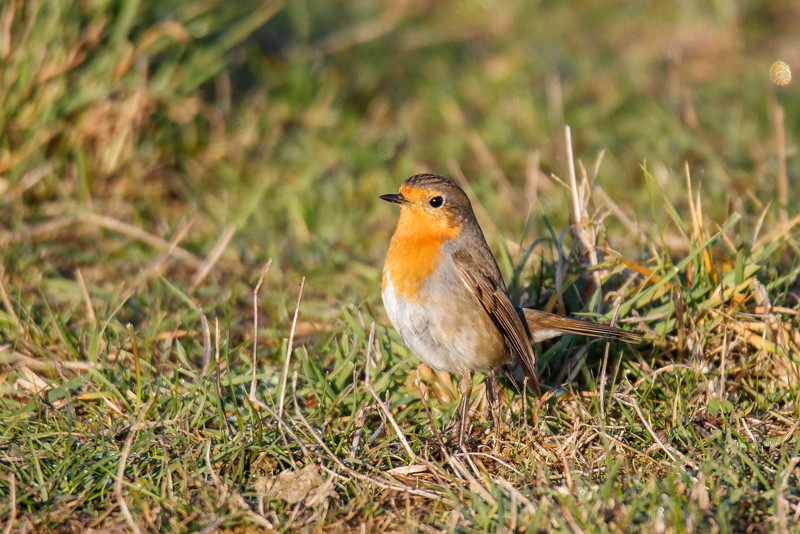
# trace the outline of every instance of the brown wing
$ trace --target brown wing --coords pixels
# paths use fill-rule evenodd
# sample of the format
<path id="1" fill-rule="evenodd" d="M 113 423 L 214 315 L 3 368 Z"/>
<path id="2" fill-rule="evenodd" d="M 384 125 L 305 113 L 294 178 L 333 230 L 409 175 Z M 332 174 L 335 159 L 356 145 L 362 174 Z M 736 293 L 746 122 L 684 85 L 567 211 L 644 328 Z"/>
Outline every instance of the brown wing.
<path id="1" fill-rule="evenodd" d="M 526 329 L 507 295 L 502 279 L 490 252 L 486 250 L 489 257 L 491 269 L 475 267 L 480 264 L 487 264 L 486 258 L 481 258 L 482 261 L 478 262 L 472 252 L 466 249 L 460 249 L 452 255 L 458 272 L 469 291 L 474 294 L 486 312 L 492 319 L 502 334 L 513 355 L 521 361 L 532 391 L 537 395 L 541 394 L 535 370 L 535 356 Z"/>

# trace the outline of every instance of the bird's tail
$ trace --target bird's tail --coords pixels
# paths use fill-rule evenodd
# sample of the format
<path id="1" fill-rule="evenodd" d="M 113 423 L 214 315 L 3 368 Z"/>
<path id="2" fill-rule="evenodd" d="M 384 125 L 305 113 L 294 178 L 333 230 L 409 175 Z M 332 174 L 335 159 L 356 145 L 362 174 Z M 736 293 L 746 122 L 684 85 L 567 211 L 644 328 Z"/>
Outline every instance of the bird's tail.
<path id="1" fill-rule="evenodd" d="M 518 313 L 527 325 L 532 341 L 537 343 L 567 333 L 597 337 L 604 337 L 617 339 L 627 342 L 633 343 L 641 341 L 641 336 L 613 327 L 604 324 L 575 319 L 527 308 L 518 308 Z"/>

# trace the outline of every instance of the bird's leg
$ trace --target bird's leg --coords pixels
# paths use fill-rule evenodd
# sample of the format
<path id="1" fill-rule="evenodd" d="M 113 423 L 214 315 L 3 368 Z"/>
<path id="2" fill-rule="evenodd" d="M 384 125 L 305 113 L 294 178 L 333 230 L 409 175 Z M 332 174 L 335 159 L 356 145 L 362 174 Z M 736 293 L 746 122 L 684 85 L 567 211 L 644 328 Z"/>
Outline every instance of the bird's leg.
<path id="1" fill-rule="evenodd" d="M 499 399 L 497 393 L 495 374 L 494 369 L 490 369 L 489 373 L 488 373 L 484 382 L 486 390 L 486 397 L 489 405 L 493 420 L 495 429 L 495 432 L 499 432 L 501 427 L 501 420 L 499 410 Z"/>
<path id="2" fill-rule="evenodd" d="M 473 371 L 470 370 L 462 374 L 462 377 L 460 383 L 460 389 L 462 396 L 459 408 L 458 441 L 458 446 L 459 450 L 464 451 L 463 445 L 464 441 L 464 436 L 467 424 L 469 407 L 469 401 L 472 391 Z"/>

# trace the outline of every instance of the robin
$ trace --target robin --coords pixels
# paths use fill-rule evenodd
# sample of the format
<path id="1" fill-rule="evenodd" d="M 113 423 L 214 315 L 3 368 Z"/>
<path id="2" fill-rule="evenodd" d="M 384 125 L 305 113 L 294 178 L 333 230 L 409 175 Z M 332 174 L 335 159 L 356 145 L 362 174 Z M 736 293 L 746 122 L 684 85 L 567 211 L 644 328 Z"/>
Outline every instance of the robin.
<path id="1" fill-rule="evenodd" d="M 402 184 L 397 194 L 381 195 L 381 199 L 401 206 L 399 219 L 386 256 L 382 282 L 382 297 L 389 318 L 409 348 L 427 365 L 437 370 L 460 374 L 461 399 L 458 410 L 457 445 L 462 451 L 474 372 L 494 369 L 516 358 L 521 362 L 530 389 L 537 397 L 540 393 L 535 366 L 536 358 L 531 344 L 567 333 L 616 338 L 631 342 L 639 340 L 639 336 L 610 326 L 573 319 L 531 309 L 515 307 L 509 299 L 502 276 L 474 214 L 469 198 L 459 186 L 444 177 L 431 174 L 420 174 L 411 177 Z"/>

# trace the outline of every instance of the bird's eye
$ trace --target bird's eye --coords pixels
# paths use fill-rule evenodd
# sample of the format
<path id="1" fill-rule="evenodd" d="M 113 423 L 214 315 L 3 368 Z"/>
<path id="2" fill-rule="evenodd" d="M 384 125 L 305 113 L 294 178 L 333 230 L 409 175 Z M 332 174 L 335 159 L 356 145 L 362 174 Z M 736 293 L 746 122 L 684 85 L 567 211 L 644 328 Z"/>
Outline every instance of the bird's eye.
<path id="1" fill-rule="evenodd" d="M 437 208 L 442 206 L 444 204 L 444 200 L 442 196 L 436 196 L 432 198 L 431 198 L 429 202 L 429 203 L 433 208 Z"/>

